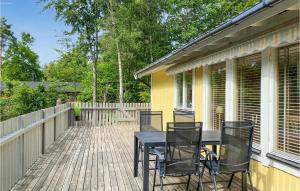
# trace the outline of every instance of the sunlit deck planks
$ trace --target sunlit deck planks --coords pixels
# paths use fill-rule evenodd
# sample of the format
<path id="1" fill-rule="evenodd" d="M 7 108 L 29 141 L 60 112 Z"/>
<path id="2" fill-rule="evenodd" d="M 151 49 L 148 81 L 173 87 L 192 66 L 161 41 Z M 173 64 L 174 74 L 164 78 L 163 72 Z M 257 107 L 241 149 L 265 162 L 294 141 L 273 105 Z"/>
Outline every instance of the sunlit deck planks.
<path id="1" fill-rule="evenodd" d="M 139 177 L 133 178 L 133 132 L 139 128 L 133 125 L 117 125 L 115 126 L 89 127 L 77 127 L 69 128 L 50 148 L 47 153 L 38 159 L 27 172 L 25 176 L 14 186 L 12 190 L 121 190 L 142 190 L 142 183 L 141 166 L 139 170 Z M 185 190 L 185 185 L 177 185 L 175 186 L 165 186 L 165 190 Z M 171 178 L 167 177 L 165 183 L 186 181 L 186 178 Z M 231 185 L 231 190 L 240 190 L 239 183 L 235 182 Z M 191 183 L 190 190 L 196 190 L 196 182 L 194 179 Z M 227 187 L 227 183 L 219 183 L 218 186 L 222 190 Z M 205 184 L 205 190 L 212 190 L 211 184 Z M 211 181 L 207 172 L 205 175 L 205 181 Z M 150 175 L 150 183 L 152 183 L 153 175 L 153 170 Z M 228 179 L 228 177 L 221 176 L 221 179 Z M 159 186 L 155 188 L 159 191 Z"/>

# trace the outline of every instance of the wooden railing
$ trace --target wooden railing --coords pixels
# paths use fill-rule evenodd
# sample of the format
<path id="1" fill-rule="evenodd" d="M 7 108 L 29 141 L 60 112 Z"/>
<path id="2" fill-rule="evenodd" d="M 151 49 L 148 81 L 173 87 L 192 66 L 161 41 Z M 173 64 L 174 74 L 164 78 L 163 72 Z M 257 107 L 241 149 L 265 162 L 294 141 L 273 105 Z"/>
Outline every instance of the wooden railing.
<path id="1" fill-rule="evenodd" d="M 122 105 L 118 103 L 81 103 L 81 114 L 80 121 L 75 123 L 74 116 L 72 108 L 75 103 L 67 103 L 64 104 L 37 111 L 0 122 L 0 191 L 6 191 L 13 187 L 40 155 L 47 152 L 48 148 L 59 138 L 70 125 L 94 125 L 98 126 L 105 125 L 110 125 L 122 123 L 138 123 L 139 115 L 140 110 L 150 110 L 150 104 L 146 103 L 126 103 Z"/>

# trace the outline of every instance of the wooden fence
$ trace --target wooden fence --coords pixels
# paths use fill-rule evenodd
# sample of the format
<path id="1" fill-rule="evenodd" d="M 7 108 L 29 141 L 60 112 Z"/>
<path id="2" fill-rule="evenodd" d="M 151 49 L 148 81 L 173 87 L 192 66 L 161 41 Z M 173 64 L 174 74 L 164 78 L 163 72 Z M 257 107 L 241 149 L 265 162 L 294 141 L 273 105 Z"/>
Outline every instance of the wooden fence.
<path id="1" fill-rule="evenodd" d="M 68 103 L 37 111 L 1 122 L 0 123 L 0 191 L 5 191 L 10 190 L 25 173 L 41 154 L 46 153 L 48 148 L 53 144 L 58 137 L 62 135 L 67 128 L 71 125 L 79 125 L 75 122 L 72 108 L 75 103 Z M 146 110 L 150 109 L 150 104 L 146 103 L 126 103 L 122 105 L 118 103 L 81 103 L 81 119 L 79 123 L 81 125 L 95 125 L 99 126 L 104 125 L 110 125 L 122 123 L 138 123 L 139 115 L 139 110 Z"/>
<path id="2" fill-rule="evenodd" d="M 103 125 L 109 125 L 125 123 L 139 123 L 139 111 L 142 110 L 148 110 L 151 108 L 149 103 L 125 103 L 121 105 L 118 103 L 81 103 L 81 113 L 80 120 L 79 124 L 90 125 L 102 126 Z M 70 121 L 70 125 L 76 125 L 75 121 L 74 116 L 72 113 Z M 72 108 L 74 105 L 74 103 L 72 103 Z"/>

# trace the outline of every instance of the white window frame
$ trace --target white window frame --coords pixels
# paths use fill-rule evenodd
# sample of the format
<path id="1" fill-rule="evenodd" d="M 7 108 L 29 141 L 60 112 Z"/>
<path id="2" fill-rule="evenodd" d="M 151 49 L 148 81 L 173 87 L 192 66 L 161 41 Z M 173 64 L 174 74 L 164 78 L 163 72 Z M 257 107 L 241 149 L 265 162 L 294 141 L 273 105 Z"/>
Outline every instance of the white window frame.
<path id="1" fill-rule="evenodd" d="M 175 109 L 183 110 L 194 111 L 195 109 L 195 69 L 193 69 L 192 72 L 192 107 L 190 108 L 187 107 L 187 94 L 186 77 L 186 72 L 183 72 L 183 87 L 181 91 L 183 91 L 182 94 L 182 107 L 180 107 L 177 105 L 178 101 L 177 99 L 178 99 L 177 94 L 179 90 L 178 91 L 177 82 L 177 77 L 176 79 L 177 74 L 174 75 L 174 103 Z"/>
<path id="2" fill-rule="evenodd" d="M 210 75 L 211 73 L 211 69 L 209 65 L 207 65 L 203 67 L 203 71 L 202 90 L 202 98 L 203 96 L 202 103 L 202 109 L 203 129 L 207 129 L 205 130 L 211 129 L 212 125 L 212 121 L 211 102 L 211 79 Z"/>
<path id="3" fill-rule="evenodd" d="M 252 146 L 261 151 L 260 155 L 253 154 L 252 159 L 259 161 L 266 167 L 270 166 L 291 174 L 300 178 L 300 170 L 289 165 L 273 159 L 266 156 L 266 154 L 277 150 L 276 146 L 277 132 L 277 84 L 278 78 L 277 74 L 278 62 L 278 49 L 274 47 L 269 47 L 261 51 L 261 62 L 262 66 L 261 71 L 261 133 L 261 144 Z M 226 79 L 225 102 L 225 121 L 233 121 L 237 120 L 237 59 L 226 59 Z M 209 76 L 210 70 L 209 64 L 203 67 L 202 94 L 202 110 L 203 128 L 208 130 L 211 126 L 211 109 L 210 105 L 211 93 L 210 74 Z"/>

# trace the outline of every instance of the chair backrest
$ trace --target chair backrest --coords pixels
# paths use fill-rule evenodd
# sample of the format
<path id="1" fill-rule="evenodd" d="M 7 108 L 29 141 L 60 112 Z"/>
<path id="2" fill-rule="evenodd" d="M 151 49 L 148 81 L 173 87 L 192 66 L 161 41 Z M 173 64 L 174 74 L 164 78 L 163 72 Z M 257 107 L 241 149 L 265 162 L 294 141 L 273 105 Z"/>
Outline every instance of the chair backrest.
<path id="1" fill-rule="evenodd" d="M 219 152 L 219 161 L 218 167 L 220 172 L 225 172 L 242 171 L 249 170 L 250 159 L 252 152 L 252 143 L 253 137 L 254 123 L 250 121 L 237 121 L 235 122 L 223 122 L 222 125 L 220 145 Z"/>
<path id="2" fill-rule="evenodd" d="M 173 121 L 174 123 L 181 122 L 195 122 L 195 116 L 194 111 L 189 111 L 175 110 L 177 111 L 173 111 Z"/>
<path id="3" fill-rule="evenodd" d="M 162 131 L 163 129 L 163 120 L 162 111 L 140 111 L 140 131 Z"/>
<path id="4" fill-rule="evenodd" d="M 167 129 L 165 151 L 166 155 L 165 162 L 164 171 L 166 175 L 182 175 L 196 173 L 199 169 L 199 165 L 200 161 L 199 154 L 201 144 L 202 130 L 202 122 L 191 122 L 189 123 L 185 122 L 185 127 L 180 126 L 176 123 L 167 123 Z"/>

